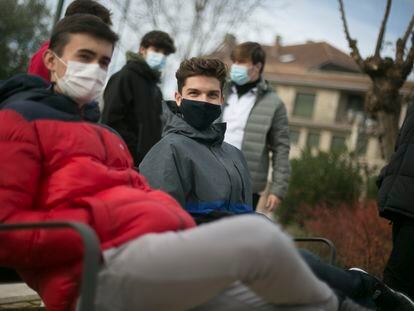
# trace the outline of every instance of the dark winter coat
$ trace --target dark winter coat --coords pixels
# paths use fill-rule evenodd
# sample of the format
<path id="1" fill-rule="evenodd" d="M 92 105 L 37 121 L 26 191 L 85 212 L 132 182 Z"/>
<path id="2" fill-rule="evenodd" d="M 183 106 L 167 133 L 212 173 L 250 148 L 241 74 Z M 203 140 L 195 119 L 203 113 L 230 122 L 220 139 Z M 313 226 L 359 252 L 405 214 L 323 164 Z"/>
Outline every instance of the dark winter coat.
<path id="1" fill-rule="evenodd" d="M 224 142 L 225 124 L 215 124 L 203 131 L 196 130 L 192 127 L 179 116 L 177 106 L 172 102 L 168 102 L 164 107 L 165 126 L 162 140 L 153 147 L 144 159 L 139 167 L 141 174 L 145 176 L 153 188 L 160 189 L 170 194 L 198 221 L 202 219 L 217 218 L 228 215 L 252 212 L 251 201 L 252 197 L 250 179 L 246 163 L 240 150 Z"/>
<path id="2" fill-rule="evenodd" d="M 381 216 L 393 220 L 402 216 L 408 217 L 414 220 L 414 104 L 407 109 L 407 114 L 398 136 L 394 154 L 392 156 L 390 161 L 382 170 L 377 182 L 379 189 L 379 194 L 378 201 Z"/>
<path id="3" fill-rule="evenodd" d="M 145 155 L 151 148 L 156 143 L 161 139 L 162 126 L 161 122 L 162 106 L 162 94 L 158 85 L 160 78 L 160 73 L 151 69 L 142 57 L 131 52 L 127 52 L 127 64 L 118 72 L 111 77 L 106 87 L 104 94 L 104 107 L 102 115 L 102 122 L 116 130 L 124 139 L 133 157 L 136 167 L 141 162 Z"/>

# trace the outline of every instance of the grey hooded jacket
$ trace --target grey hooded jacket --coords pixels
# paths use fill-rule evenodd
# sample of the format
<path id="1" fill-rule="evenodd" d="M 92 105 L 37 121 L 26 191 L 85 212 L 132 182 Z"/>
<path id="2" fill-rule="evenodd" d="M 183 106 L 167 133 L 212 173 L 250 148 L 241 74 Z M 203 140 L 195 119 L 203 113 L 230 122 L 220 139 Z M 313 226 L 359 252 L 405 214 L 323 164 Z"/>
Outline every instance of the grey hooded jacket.
<path id="1" fill-rule="evenodd" d="M 238 149 L 224 142 L 225 124 L 215 124 L 202 131 L 193 128 L 180 117 L 179 110 L 174 101 L 163 104 L 163 115 L 166 122 L 163 133 L 163 137 L 148 153 L 139 166 L 140 173 L 146 177 L 150 185 L 154 188 L 163 190 L 173 196 L 195 219 L 202 218 L 208 215 L 215 215 L 213 218 L 242 213 L 252 212 L 251 202 L 252 198 L 250 179 L 246 163 L 242 154 Z"/>
<path id="2" fill-rule="evenodd" d="M 253 193 L 258 193 L 262 191 L 266 188 L 270 160 L 269 153 L 272 152 L 272 173 L 269 192 L 281 198 L 285 196 L 287 192 L 290 174 L 289 150 L 290 152 L 289 130 L 287 112 L 284 104 L 266 80 L 262 79 L 257 86 L 257 95 L 255 103 L 248 118 L 244 131 L 244 135 L 242 143 L 242 151 L 246 160 L 252 180 L 252 187 Z M 232 88 L 229 87 L 226 93 L 230 94 Z M 226 103 L 222 108 L 226 110 Z"/>

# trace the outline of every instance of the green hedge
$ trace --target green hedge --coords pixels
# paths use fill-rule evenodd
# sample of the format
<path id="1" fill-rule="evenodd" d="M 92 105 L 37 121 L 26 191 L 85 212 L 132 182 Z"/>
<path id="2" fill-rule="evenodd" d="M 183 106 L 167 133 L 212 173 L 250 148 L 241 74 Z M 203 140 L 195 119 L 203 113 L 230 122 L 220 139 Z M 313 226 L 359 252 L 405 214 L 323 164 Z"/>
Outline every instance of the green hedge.
<path id="1" fill-rule="evenodd" d="M 329 153 L 321 152 L 314 154 L 308 149 L 302 152 L 301 158 L 291 160 L 292 171 L 288 193 L 277 212 L 277 216 L 280 221 L 285 224 L 296 222 L 302 223 L 304 215 L 300 212 L 302 207 L 314 206 L 318 204 L 326 204 L 327 206 L 334 207 L 342 203 L 352 204 L 360 197 L 362 186 L 362 180 L 359 167 L 346 153 Z"/>

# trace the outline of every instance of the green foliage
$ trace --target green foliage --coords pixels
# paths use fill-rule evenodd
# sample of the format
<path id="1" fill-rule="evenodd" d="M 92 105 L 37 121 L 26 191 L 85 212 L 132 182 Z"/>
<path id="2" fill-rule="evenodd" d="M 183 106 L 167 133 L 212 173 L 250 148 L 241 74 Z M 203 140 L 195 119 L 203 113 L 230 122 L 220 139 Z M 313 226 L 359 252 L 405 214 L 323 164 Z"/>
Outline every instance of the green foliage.
<path id="1" fill-rule="evenodd" d="M 292 171 L 288 193 L 278 210 L 278 218 L 283 223 L 289 223 L 293 221 L 302 223 L 305 216 L 302 212 L 303 207 L 312 207 L 319 204 L 323 204 L 330 207 L 334 207 L 342 203 L 347 203 L 351 204 L 358 200 L 361 193 L 362 183 L 359 167 L 349 156 L 345 154 L 320 152 L 316 155 L 312 155 L 311 150 L 305 150 L 301 158 L 292 160 Z"/>
<path id="2" fill-rule="evenodd" d="M 0 79 L 6 79 L 17 73 L 26 72 L 29 59 L 31 56 L 49 36 L 48 26 L 50 25 L 50 13 L 45 0 L 0 0 Z"/>

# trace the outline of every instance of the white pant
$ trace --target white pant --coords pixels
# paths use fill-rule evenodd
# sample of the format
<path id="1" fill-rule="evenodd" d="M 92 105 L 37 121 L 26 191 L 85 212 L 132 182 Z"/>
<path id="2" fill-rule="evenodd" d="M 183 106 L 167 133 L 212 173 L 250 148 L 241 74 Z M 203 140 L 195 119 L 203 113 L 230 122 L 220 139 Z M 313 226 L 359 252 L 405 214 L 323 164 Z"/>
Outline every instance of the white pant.
<path id="1" fill-rule="evenodd" d="M 232 217 L 184 231 L 145 235 L 120 247 L 104 252 L 105 264 L 99 275 L 99 283 L 96 302 L 97 310 L 104 311 L 142 310 L 146 311 L 169 310 L 238 310 L 290 310 L 337 311 L 337 299 L 329 287 L 315 277 L 298 254 L 292 241 L 274 224 L 261 216 L 250 215 Z"/>

